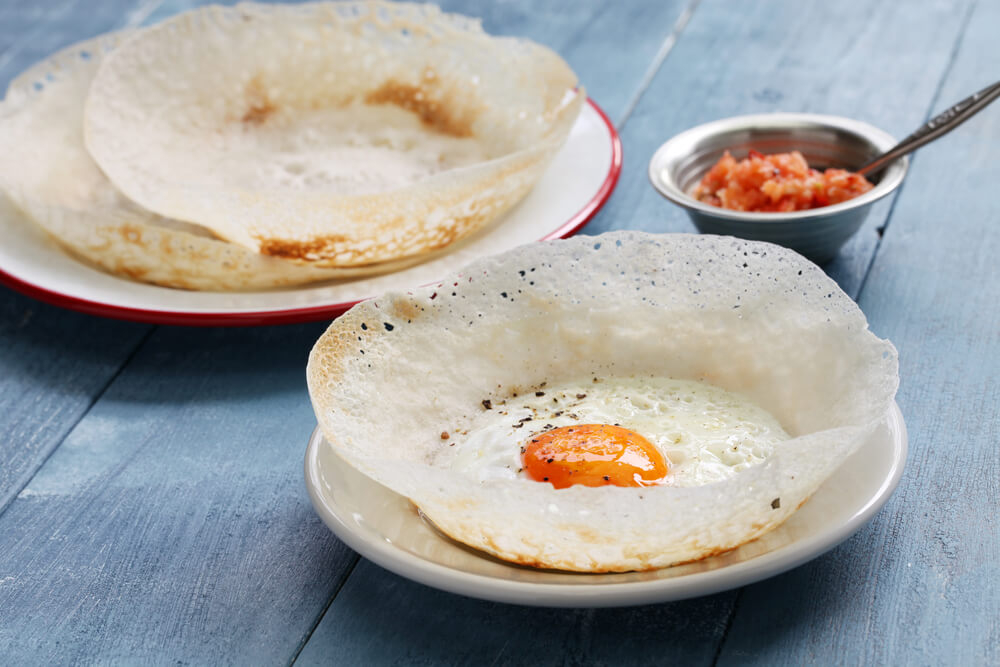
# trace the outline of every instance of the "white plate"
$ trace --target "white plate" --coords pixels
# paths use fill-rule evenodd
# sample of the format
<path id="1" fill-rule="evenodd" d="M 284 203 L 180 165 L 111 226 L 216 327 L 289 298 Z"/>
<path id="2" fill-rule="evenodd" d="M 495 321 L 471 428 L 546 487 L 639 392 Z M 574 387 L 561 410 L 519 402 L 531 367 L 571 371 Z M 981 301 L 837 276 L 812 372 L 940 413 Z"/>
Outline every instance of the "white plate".
<path id="1" fill-rule="evenodd" d="M 288 323 L 332 318 L 357 302 L 388 291 L 432 283 L 480 257 L 495 254 L 529 242 L 570 236 L 586 223 L 609 198 L 621 170 L 621 143 L 612 123 L 596 104 L 591 101 L 584 107 L 566 142 L 530 194 L 503 218 L 441 257 L 395 273 L 370 278 L 279 290 L 234 293 L 185 291 L 138 283 L 109 275 L 71 258 L 6 204 L 0 211 L 0 281 L 25 294 L 59 306 L 103 316 L 155 323 L 217 326 Z"/>
<path id="2" fill-rule="evenodd" d="M 751 583 L 784 572 L 824 553 L 860 529 L 885 503 L 898 484 L 906 459 L 907 437 L 904 420 L 895 404 L 876 433 L 796 512 L 777 529 L 728 553 L 690 564 L 648 572 L 609 574 L 584 574 L 537 570 L 506 563 L 452 541 L 425 522 L 410 501 L 364 476 L 339 458 L 317 429 L 310 439 L 305 458 L 305 479 L 310 498 L 320 517 L 341 540 L 370 560 L 398 574 L 427 585 L 476 598 L 535 606 L 602 607 L 648 604 L 705 595 Z"/>

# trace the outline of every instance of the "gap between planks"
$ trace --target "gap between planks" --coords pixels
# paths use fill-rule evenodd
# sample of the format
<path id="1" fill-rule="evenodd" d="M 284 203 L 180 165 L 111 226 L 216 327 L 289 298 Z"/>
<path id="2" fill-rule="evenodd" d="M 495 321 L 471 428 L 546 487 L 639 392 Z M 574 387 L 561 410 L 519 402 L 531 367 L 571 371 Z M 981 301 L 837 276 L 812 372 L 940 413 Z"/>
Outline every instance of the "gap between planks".
<path id="1" fill-rule="evenodd" d="M 620 117 L 615 123 L 616 130 L 620 133 L 655 76 L 676 44 L 680 36 L 688 24 L 701 0 L 691 0 L 675 21 L 670 31 L 644 73 L 634 93 L 627 103 Z M 288 663 L 290 667 L 295 663 L 335 600 L 354 572 L 361 557 L 356 553 L 354 560 L 341 582 L 317 617 Z M 714 665 L 721 653 L 722 647 L 734 617 L 741 589 L 737 594 L 727 619 L 726 626 L 715 655 Z"/>
<path id="2" fill-rule="evenodd" d="M 924 117 L 925 122 L 931 119 L 938 105 L 942 91 L 953 69 L 978 2 L 972 2 L 968 7 L 946 65 L 941 76 Z M 892 201 L 869 261 L 854 296 L 855 303 L 860 303 L 861 297 L 879 253 L 885 237 L 889 230 L 897 204 L 906 187 L 905 177 L 903 182 L 892 196 Z M 917 159 L 914 153 L 910 157 L 911 165 Z"/>
<path id="3" fill-rule="evenodd" d="M 627 103 L 620 117 L 615 123 L 616 130 L 620 133 L 637 106 L 642 96 L 646 91 L 657 73 L 676 44 L 678 39 L 688 24 L 693 14 L 701 0 L 691 0 L 676 20 L 671 30 L 667 35 L 643 76 L 634 93 Z"/>
<path id="4" fill-rule="evenodd" d="M 80 415 L 70 424 L 62 436 L 38 462 L 33 471 L 23 479 L 23 483 L 17 488 L 13 489 L 8 499 L 0 508 L 0 518 L 9 507 L 32 481 L 38 472 L 61 446 L 69 436 L 103 396 L 128 365 L 151 336 L 157 327 L 151 325 L 148 330 L 141 336 L 135 346 L 125 357 L 121 363 L 94 395 Z"/>
<path id="5" fill-rule="evenodd" d="M 89 413 L 158 327 L 152 325 L 147 332 L 141 337 L 135 346 L 125 357 L 121 364 L 95 394 L 92 399 L 76 420 L 70 424 L 61 438 L 51 448 L 39 462 L 31 474 L 25 477 L 22 484 L 12 492 L 6 502 L 0 505 L 0 516 L 2 516 L 10 505 L 31 482 L 48 460 Z M 134 28 L 143 23 L 165 0 L 143 0 L 124 14 L 124 20 L 112 29 L 117 30 Z M 41 27 L 27 31 L 17 40 L 0 53 L 0 71 L 7 67 L 25 47 L 34 41 L 45 28 L 44 23 Z M 53 13 L 57 16 L 63 16 L 77 4 L 77 0 L 70 0 L 57 8 Z"/>
<path id="6" fill-rule="evenodd" d="M 349 578 L 355 570 L 361 558 L 362 557 L 355 551 L 353 561 L 348 568 L 345 574 L 337 587 L 310 627 L 293 654 L 288 663 L 289 667 L 294 664 L 325 616 L 330 607 L 345 585 Z"/>
<path id="7" fill-rule="evenodd" d="M 732 605 L 729 613 L 720 639 L 711 663 L 711 667 L 716 667 L 722 655 L 726 641 L 734 622 L 745 590 L 745 586 L 738 589 L 733 599 Z"/>

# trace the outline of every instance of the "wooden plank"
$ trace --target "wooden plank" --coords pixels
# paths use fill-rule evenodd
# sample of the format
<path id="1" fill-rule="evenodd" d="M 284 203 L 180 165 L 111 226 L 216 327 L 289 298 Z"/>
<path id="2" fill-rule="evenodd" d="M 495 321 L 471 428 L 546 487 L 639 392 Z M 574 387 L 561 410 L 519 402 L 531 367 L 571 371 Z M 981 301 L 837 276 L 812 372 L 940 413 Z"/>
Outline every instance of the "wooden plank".
<path id="1" fill-rule="evenodd" d="M 669 604 L 613 609 L 563 609 L 531 608 L 479 601 L 434 590 L 386 572 L 362 559 L 296 661 L 296 665 L 387 665 L 391 664 L 454 665 L 594 665 L 709 664 L 725 628 L 732 602 L 731 594 L 724 594 Z"/>
<path id="2" fill-rule="evenodd" d="M 0 514 L 106 386 L 145 335 L 150 327 L 94 318 L 50 307 L 0 287 L 0 413 L 6 417 L 0 422 Z M 0 89 L 4 89 L 11 78 L 50 52 L 82 38 L 114 28 L 132 16 L 133 0 L 103 3 L 88 10 L 80 1 L 51 0 L 0 6 Z"/>
<path id="3" fill-rule="evenodd" d="M 780 111 L 827 113 L 867 121 L 901 138 L 920 124 L 942 74 L 967 3 L 802 3 L 796 2 L 740 3 L 738 10 L 723 0 L 704 0 L 643 96 L 623 130 L 624 162 L 620 183 L 608 206 L 583 230 L 588 234 L 626 227 L 658 232 L 695 232 L 684 211 L 663 199 L 647 182 L 647 164 L 656 148 L 673 135 L 702 123 L 729 116 Z M 826 269 L 850 295 L 856 295 L 872 257 L 892 201 L 876 204 L 865 225 Z M 891 67 L 872 66 L 891 61 Z"/>
<path id="4" fill-rule="evenodd" d="M 910 447 L 906 473 L 893 499 L 866 529 L 829 555 L 787 575 L 747 589 L 723 651 L 721 664 L 824 664 L 831 655 L 841 664 L 1000 665 L 1000 533 L 995 510 L 1000 506 L 1000 422 L 996 416 L 1000 398 L 1000 270 L 1000 247 L 994 191 L 1000 176 L 1000 107 L 994 105 L 949 135 L 918 151 L 860 300 L 874 331 L 891 339 L 901 352 L 901 387 L 898 399 L 908 424 Z M 1000 68 L 995 26 L 1000 25 L 1000 4 L 979 2 L 967 23 L 967 28 L 933 109 L 938 111 L 992 82 Z M 911 35 L 915 48 L 930 36 L 926 31 Z M 965 20 L 965 12 L 955 10 L 956 18 Z"/>
<path id="5" fill-rule="evenodd" d="M 110 661 L 277 662 L 291 657 L 350 566 L 351 556 L 314 518 L 301 486 L 300 457 L 312 419 L 302 384 L 303 357 L 322 327 L 311 326 L 245 331 L 160 329 L 0 520 L 0 653 L 13 663 Z M 302 655 L 302 660 L 381 657 L 415 661 L 427 656 L 479 662 L 472 639 L 488 633 L 484 655 L 510 663 L 529 661 L 534 655 L 519 637 L 540 637 L 538 651 L 558 662 L 542 633 L 519 619 L 556 622 L 564 645 L 583 635 L 591 645 L 572 654 L 615 663 L 632 655 L 654 657 L 634 647 L 652 633 L 659 657 L 710 662 L 732 595 L 639 610 L 550 612 L 479 603 L 428 590 L 365 564 L 349 581 Z M 931 55 L 940 54 L 951 33 L 952 19 L 914 6 L 903 19 L 934 22 L 940 32 L 919 34 Z M 934 57 L 901 65 L 897 77 L 917 92 L 897 99 L 916 99 L 932 85 Z M 786 20 L 780 7 L 760 10 L 753 20 L 784 21 L 786 29 L 823 16 L 821 9 L 788 7 Z M 645 187 L 645 161 L 656 145 L 640 134 L 626 141 L 626 154 L 648 152 L 622 184 Z M 622 40 L 603 45 L 606 71 L 639 80 L 640 71 L 616 71 Z M 621 203 L 606 224 L 637 227 L 651 223 Z M 690 642 L 670 633 L 688 616 L 697 619 Z M 786 46 L 780 68 L 801 79 L 798 68 L 815 63 L 794 61 Z M 741 26 L 715 18 L 735 36 L 750 39 Z M 660 100 L 680 104 L 661 80 Z M 893 81 L 881 81 L 888 93 L 910 92 Z M 854 95 L 874 95 L 875 87 L 854 86 Z M 336 631 L 358 615 L 354 633 Z M 884 23 L 893 8 L 871 8 Z M 871 60 L 875 37 L 861 38 Z M 689 61 L 715 51 L 687 51 Z M 452 627 L 469 628 L 467 644 Z M 996 463 L 978 460 L 988 475 Z M 910 128 L 885 126 L 899 135 Z M 430 627 L 427 637 L 419 634 L 420 624 Z M 395 602 L 380 606 L 379 594 Z M 687 99 L 697 80 L 689 77 Z M 712 5 L 713 16 L 726 8 Z M 806 629 L 818 632 L 819 620 Z M 514 638 L 504 647 L 499 637 Z"/>
<path id="6" fill-rule="evenodd" d="M 0 71 L 10 71 L 11 65 L 25 49 L 30 49 L 33 41 L 46 38 L 49 26 L 72 12 L 76 0 L 44 0 L 40 2 L 28 4 L 22 3 L 4 4 L 0 9 Z M 54 31 L 58 38 L 59 30 Z M 9 79 L 9 74 L 4 80 Z"/>
<path id="7" fill-rule="evenodd" d="M 523 37 L 545 45 L 560 53 L 579 76 L 589 95 L 602 107 L 612 120 L 619 120 L 642 80 L 645 68 L 653 60 L 676 20 L 690 0 L 671 0 L 664 2 L 603 3 L 592 0 L 548 0 L 542 4 L 522 0 L 496 2 L 489 0 L 440 0 L 435 3 L 443 10 L 481 18 L 485 30 L 491 34 Z M 206 4 L 197 0 L 167 0 L 149 17 L 148 22 L 156 22 L 176 13 Z M 233 4 L 238 0 L 223 0 L 219 4 Z"/>
<path id="8" fill-rule="evenodd" d="M 37 3 L 16 3 L 12 12 L 10 7 L 0 15 L 0 81 L 5 89 L 8 81 L 30 65 L 68 45 L 109 31 L 139 24 L 160 4 L 161 0 L 114 0 L 91 3 L 80 0 L 44 0 Z"/>
<path id="9" fill-rule="evenodd" d="M 439 3 L 444 9 L 482 18 L 484 27 L 491 34 L 510 35 L 527 38 L 548 46 L 560 54 L 576 72 L 588 93 L 615 122 L 621 119 L 630 100 L 641 83 L 646 69 L 670 33 L 675 22 L 690 0 L 673 0 L 662 2 L 607 3 L 573 0 L 549 0 L 543 3 L 522 0 L 500 3 L 487 0 L 444 0 Z"/>
<path id="10" fill-rule="evenodd" d="M 707 664 L 712 660 L 731 610 L 734 592 L 676 604 L 617 610 L 546 610 L 480 602 L 447 594 L 401 579 L 367 562 L 362 562 L 334 601 L 300 655 L 296 663 L 393 664 L 416 662 L 427 664 L 523 664 L 555 662 L 646 664 L 667 654 L 685 664 Z M 445 3 L 446 9 L 484 16 L 484 28 L 494 33 L 524 35 L 550 45 L 569 61 L 591 94 L 615 119 L 622 116 L 656 54 L 686 6 L 681 3 L 658 3 L 604 6 L 600 3 L 544 6 L 528 2 L 486 4 L 470 11 L 457 3 Z M 570 21 L 579 21 L 591 11 L 592 19 L 574 28 Z M 643 58 L 637 58 L 635 49 L 621 49 L 625 43 L 636 45 Z M 631 218 L 625 217 L 619 227 L 630 227 Z M 674 628 L 685 628 L 681 635 Z"/>
<path id="11" fill-rule="evenodd" d="M 900 136 L 920 123 L 948 61 L 949 46 L 960 32 L 961 19 L 942 8 L 844 7 L 791 2 L 741 6 L 741 12 L 733 12 L 731 4 L 706 0 L 695 12 L 689 24 L 623 128 L 625 171 L 611 203 L 586 230 L 593 233 L 617 228 L 639 228 L 654 231 L 688 231 L 691 227 L 681 212 L 657 196 L 646 180 L 646 163 L 658 144 L 675 133 L 709 119 L 751 112 L 798 110 L 841 114 L 868 120 Z M 712 640 L 717 627 L 708 622 L 691 628 L 690 644 L 668 628 L 687 614 L 724 623 L 735 593 L 636 610 L 551 612 L 473 602 L 402 581 L 369 563 L 362 563 L 349 579 L 299 657 L 306 664 L 325 660 L 349 664 L 368 657 L 382 663 L 403 663 L 429 655 L 428 663 L 500 662 L 512 664 L 564 662 L 628 662 L 674 661 L 683 664 L 710 664 L 713 660 Z M 874 211 L 866 229 L 828 270 L 853 294 L 857 293 L 889 208 L 887 202 Z M 927 58 L 919 61 L 912 45 L 899 51 L 904 54 L 890 81 L 865 79 L 843 69 L 878 59 L 884 49 L 902 46 L 879 28 L 900 21 L 903 29 L 915 30 Z M 644 630 L 642 643 L 621 640 L 632 622 Z M 518 641 L 539 635 L 536 624 L 553 637 L 557 648 L 547 655 L 550 641 Z M 583 648 L 577 651 L 560 643 L 563 636 L 574 636 Z M 924 100 L 913 107 L 892 104 L 905 91 L 908 100 Z M 407 629 L 427 625 L 431 640 Z M 842 63 L 834 69 L 826 65 L 834 53 Z M 791 591 L 785 595 L 792 603 L 798 597 Z"/>
<path id="12" fill-rule="evenodd" d="M 149 327 L 99 319 L 54 308 L 19 295 L 0 286 L 0 414 L 4 415 L 0 423 L 0 514 L 12 500 L 104 389 L 145 335 Z"/>
<path id="13" fill-rule="evenodd" d="M 312 510 L 302 482 L 302 455 L 315 419 L 305 393 L 304 367 L 307 353 L 324 326 L 316 325 L 239 330 L 160 328 L 0 518 L 0 653 L 9 664 L 71 664 L 110 660 L 207 664 L 271 664 L 289 661 L 356 558 L 327 531 Z"/>
<path id="14" fill-rule="evenodd" d="M 159 329 L 0 519 L 0 653 L 15 661 L 29 659 L 60 663 L 116 658 L 134 661 L 275 662 L 291 659 L 356 559 L 315 518 L 302 486 L 301 457 L 313 419 L 302 379 L 306 353 L 322 329 L 321 325 L 240 331 Z M 594 47 L 576 42 L 570 51 L 604 67 L 602 78 L 582 72 L 586 84 L 622 92 L 615 103 L 622 108 L 683 3 L 659 3 L 644 13 L 619 15 L 611 37 L 627 31 L 626 18 L 646 18 L 635 31 L 635 51 L 619 59 L 623 69 L 613 72 L 601 58 L 572 50 Z M 578 28 L 567 35 L 587 35 L 589 18 L 603 5 L 597 2 L 572 9 Z M 148 20 L 155 20 L 185 4 L 170 2 L 151 13 Z M 503 32 L 504 13 L 496 10 L 488 28 Z M 611 58 L 620 46 L 601 41 L 603 59 Z M 531 16 L 531 2 L 511 8 L 512 15 Z M 563 36 L 564 23 L 548 29 Z"/>

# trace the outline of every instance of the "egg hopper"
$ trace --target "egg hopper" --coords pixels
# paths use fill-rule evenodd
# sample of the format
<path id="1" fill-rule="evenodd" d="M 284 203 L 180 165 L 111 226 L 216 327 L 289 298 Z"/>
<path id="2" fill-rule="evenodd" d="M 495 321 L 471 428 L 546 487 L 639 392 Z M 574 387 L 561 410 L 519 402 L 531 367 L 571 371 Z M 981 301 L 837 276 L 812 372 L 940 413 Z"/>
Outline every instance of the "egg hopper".
<path id="1" fill-rule="evenodd" d="M 363 475 L 339 457 L 317 428 L 310 438 L 305 459 L 305 482 L 312 504 L 323 521 L 341 540 L 374 563 L 411 580 L 446 591 L 486 600 L 536 606 L 569 607 L 607 607 L 645 604 L 690 598 L 742 586 L 779 574 L 819 556 L 860 530 L 890 498 L 902 475 L 907 449 L 907 433 L 900 409 L 894 404 L 880 427 L 795 514 L 777 529 L 732 551 L 696 562 L 652 571 L 605 574 L 575 573 L 540 569 L 508 563 L 454 541 L 441 533 L 410 501 Z"/>
<path id="2" fill-rule="evenodd" d="M 73 258 L 110 274 L 154 285 L 191 290 L 235 291 L 295 286 L 307 283 L 353 279 L 402 269 L 418 260 L 397 260 L 362 267 L 320 268 L 260 255 L 245 248 L 218 239 L 202 227 L 179 220 L 161 217 L 136 205 L 115 189 L 86 150 L 81 126 L 84 102 L 92 79 L 107 56 L 134 35 L 130 30 L 106 34 L 71 45 L 27 69 L 12 82 L 0 106 L 0 143 L 24 150 L 11 150 L 0 157 L 0 187 L 4 192 L 0 213 L 16 226 L 35 223 Z"/>
<path id="3" fill-rule="evenodd" d="M 311 399 L 325 437 L 351 465 L 398 493 L 414 500 L 439 528 L 460 541 L 510 561 L 581 572 L 623 572 L 667 567 L 719 554 L 761 536 L 787 519 L 877 427 L 892 402 L 899 377 L 893 345 L 872 335 L 858 306 L 813 264 L 782 248 L 723 237 L 618 233 L 530 245 L 475 263 L 438 285 L 385 296 L 360 304 L 332 324 L 315 345 L 306 370 Z M 698 379 L 725 390 L 739 392 L 775 417 L 793 438 L 777 444 L 766 460 L 726 480 L 698 486 L 658 485 L 638 493 L 612 486 L 559 489 L 515 479 L 482 480 L 436 463 L 443 425 L 469 424 L 510 387 L 543 380 L 573 383 L 585 372 L 627 377 L 640 374 L 675 379 Z"/>
<path id="4" fill-rule="evenodd" d="M 527 40 L 488 36 L 477 20 L 443 12 L 431 5 L 390 2 L 320 2 L 286 6 L 245 2 L 235 7 L 209 6 L 186 12 L 139 32 L 108 54 L 91 82 L 83 115 L 83 131 L 90 154 L 118 190 L 147 211 L 200 225 L 222 239 L 256 253 L 317 267 L 357 268 L 426 255 L 487 226 L 525 197 L 566 139 L 587 96 L 570 68 L 554 51 Z"/>

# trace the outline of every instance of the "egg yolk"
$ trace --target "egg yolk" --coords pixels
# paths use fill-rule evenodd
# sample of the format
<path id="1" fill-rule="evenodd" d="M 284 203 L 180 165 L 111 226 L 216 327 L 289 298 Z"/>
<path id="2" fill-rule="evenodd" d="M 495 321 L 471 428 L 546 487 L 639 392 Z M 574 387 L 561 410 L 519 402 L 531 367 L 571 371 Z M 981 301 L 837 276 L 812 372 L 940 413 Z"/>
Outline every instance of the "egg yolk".
<path id="1" fill-rule="evenodd" d="M 624 427 L 602 424 L 585 424 L 556 428 L 534 436 L 522 447 L 523 468 L 532 480 L 551 483 L 558 490 L 576 484 L 591 486 L 613 485 L 626 487 L 647 486 L 661 483 L 667 475 L 668 466 L 661 453 L 644 437 Z"/>

